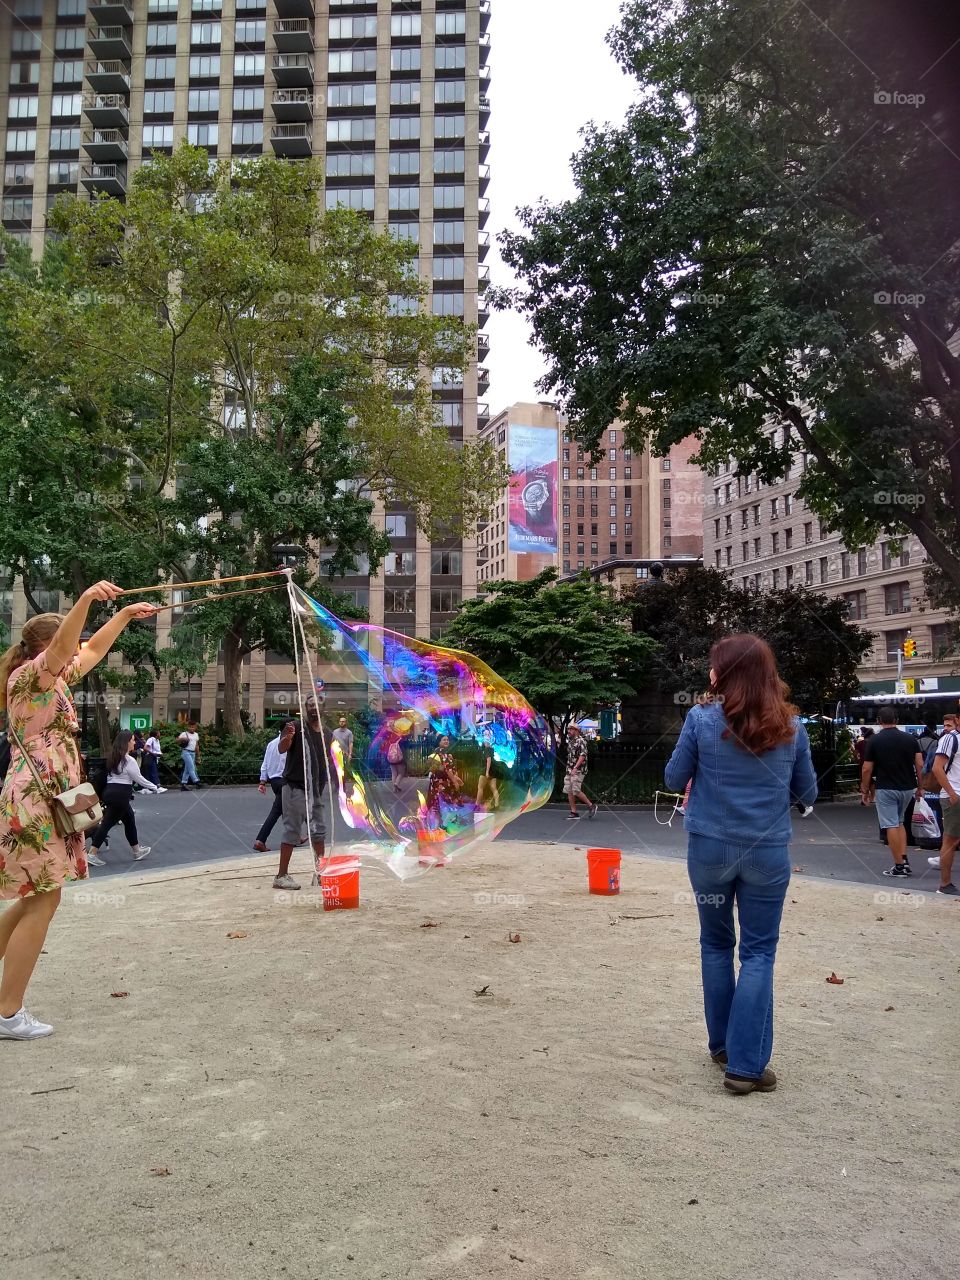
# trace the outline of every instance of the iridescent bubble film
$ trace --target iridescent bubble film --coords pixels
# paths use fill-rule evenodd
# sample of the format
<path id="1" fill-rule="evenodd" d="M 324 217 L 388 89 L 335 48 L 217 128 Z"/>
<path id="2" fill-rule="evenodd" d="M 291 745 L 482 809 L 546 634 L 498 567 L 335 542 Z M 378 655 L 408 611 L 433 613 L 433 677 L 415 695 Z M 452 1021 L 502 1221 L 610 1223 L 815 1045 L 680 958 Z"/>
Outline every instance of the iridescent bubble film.
<path id="1" fill-rule="evenodd" d="M 321 795 L 326 816 L 327 855 L 354 854 L 363 865 L 385 867 L 403 880 L 445 864 L 499 833 L 513 819 L 548 802 L 553 788 L 554 764 L 546 722 L 514 688 L 473 655 L 414 639 L 374 625 L 343 622 L 312 597 L 293 587 L 295 627 L 300 633 L 300 706 L 318 706 L 325 745 L 325 778 L 307 766 L 308 784 L 315 796 Z"/>

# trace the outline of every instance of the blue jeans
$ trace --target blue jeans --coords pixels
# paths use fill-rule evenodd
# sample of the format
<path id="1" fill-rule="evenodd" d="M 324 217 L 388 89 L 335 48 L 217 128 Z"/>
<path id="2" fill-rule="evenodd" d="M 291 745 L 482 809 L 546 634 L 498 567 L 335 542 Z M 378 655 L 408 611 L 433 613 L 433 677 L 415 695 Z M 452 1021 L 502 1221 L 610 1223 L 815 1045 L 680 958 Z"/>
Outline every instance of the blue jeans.
<path id="1" fill-rule="evenodd" d="M 181 778 L 181 785 L 185 785 L 188 783 L 199 783 L 199 778 L 196 770 L 195 755 L 195 751 L 184 749 L 180 752 L 183 763 L 183 770 Z"/>
<path id="2" fill-rule="evenodd" d="M 701 927 L 700 938 L 704 1006 L 711 1055 L 726 1050 L 728 1073 L 758 1080 L 770 1060 L 773 1046 L 773 972 L 783 906 L 791 872 L 788 846 L 741 845 L 690 833 L 688 849 L 688 872 L 696 897 Z M 734 954 L 736 939 L 734 913 L 735 902 L 740 926 L 739 975 L 735 977 Z"/>

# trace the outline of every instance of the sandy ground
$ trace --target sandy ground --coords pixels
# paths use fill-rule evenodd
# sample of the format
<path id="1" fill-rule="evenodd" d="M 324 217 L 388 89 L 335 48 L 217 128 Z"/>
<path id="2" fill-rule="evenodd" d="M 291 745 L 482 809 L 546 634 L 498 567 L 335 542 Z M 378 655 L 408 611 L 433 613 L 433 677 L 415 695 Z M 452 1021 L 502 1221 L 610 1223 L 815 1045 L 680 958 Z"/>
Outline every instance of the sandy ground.
<path id="1" fill-rule="evenodd" d="M 34 1044 L 0 1043 L 2 1204 L 6 1223 L 3 1275 L 34 1279 L 172 1276 L 432 1280 L 437 1277 L 591 1280 L 955 1278 L 959 1249 L 956 1067 L 960 1036 L 960 907 L 941 899 L 793 879 L 780 949 L 775 1061 L 782 1085 L 773 1095 L 731 1098 L 707 1055 L 701 1018 L 695 912 L 681 867 L 631 859 L 620 898 L 588 897 L 583 852 L 502 843 L 408 886 L 365 872 L 361 911 L 323 914 L 318 891 L 275 895 L 261 859 L 124 880 L 109 877 L 67 892 L 32 991 L 32 1009 L 58 1026 L 54 1037 Z"/>

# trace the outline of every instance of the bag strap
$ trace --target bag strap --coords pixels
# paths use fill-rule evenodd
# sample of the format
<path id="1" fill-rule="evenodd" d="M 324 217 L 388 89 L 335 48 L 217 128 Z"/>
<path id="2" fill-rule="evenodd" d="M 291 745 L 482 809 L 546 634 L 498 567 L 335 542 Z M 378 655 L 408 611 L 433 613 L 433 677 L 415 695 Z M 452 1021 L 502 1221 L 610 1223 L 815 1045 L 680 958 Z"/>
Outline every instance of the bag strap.
<path id="1" fill-rule="evenodd" d="M 14 726 L 12 717 L 8 717 L 7 732 L 13 736 L 14 742 L 25 759 L 32 774 L 38 785 L 43 791 L 49 801 L 53 799 L 53 793 L 46 781 L 42 778 L 31 757 L 25 748 Z"/>

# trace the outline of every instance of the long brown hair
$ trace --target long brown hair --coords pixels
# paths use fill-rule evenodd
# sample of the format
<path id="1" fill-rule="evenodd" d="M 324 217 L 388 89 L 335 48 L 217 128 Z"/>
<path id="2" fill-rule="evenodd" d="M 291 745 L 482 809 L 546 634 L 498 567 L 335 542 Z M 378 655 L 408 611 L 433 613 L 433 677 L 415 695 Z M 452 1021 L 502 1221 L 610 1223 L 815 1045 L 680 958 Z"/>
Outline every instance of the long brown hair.
<path id="1" fill-rule="evenodd" d="M 710 664 L 715 674 L 710 692 L 721 702 L 728 727 L 727 733 L 749 752 L 759 754 L 793 739 L 795 732 L 793 718 L 798 710 L 788 700 L 790 690 L 780 677 L 774 655 L 769 645 L 758 636 L 747 633 L 727 637 L 715 644 L 710 652 Z"/>
<path id="2" fill-rule="evenodd" d="M 64 619 L 61 615 L 53 613 L 43 613 L 30 618 L 23 626 L 20 641 L 7 649 L 0 659 L 0 711 L 5 711 L 7 706 L 7 688 L 10 677 L 17 668 L 46 649 L 56 634 Z"/>

